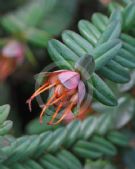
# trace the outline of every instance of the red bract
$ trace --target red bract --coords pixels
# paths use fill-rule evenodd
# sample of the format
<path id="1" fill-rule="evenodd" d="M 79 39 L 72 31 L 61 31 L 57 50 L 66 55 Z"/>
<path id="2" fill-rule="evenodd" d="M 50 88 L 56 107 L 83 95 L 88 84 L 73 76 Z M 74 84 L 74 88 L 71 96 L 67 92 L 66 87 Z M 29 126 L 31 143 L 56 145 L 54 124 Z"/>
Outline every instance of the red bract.
<path id="1" fill-rule="evenodd" d="M 37 90 L 35 92 L 30 98 L 27 102 L 29 104 L 29 108 L 31 111 L 31 102 L 34 98 L 47 90 L 51 89 L 52 90 L 53 88 L 53 93 L 45 105 L 44 105 L 40 114 L 40 121 L 42 124 L 42 118 L 45 113 L 46 110 L 51 106 L 55 106 L 56 110 L 52 117 L 52 118 L 48 124 L 58 124 L 64 119 L 69 116 L 72 111 L 76 106 L 81 105 L 84 100 L 86 92 L 85 86 L 83 81 L 81 80 L 80 75 L 78 72 L 66 70 L 60 70 L 62 71 L 57 71 L 50 73 L 45 73 L 45 75 L 47 78 L 46 82 Z M 62 109 L 62 115 L 58 121 L 56 122 L 54 122 L 58 114 Z"/>

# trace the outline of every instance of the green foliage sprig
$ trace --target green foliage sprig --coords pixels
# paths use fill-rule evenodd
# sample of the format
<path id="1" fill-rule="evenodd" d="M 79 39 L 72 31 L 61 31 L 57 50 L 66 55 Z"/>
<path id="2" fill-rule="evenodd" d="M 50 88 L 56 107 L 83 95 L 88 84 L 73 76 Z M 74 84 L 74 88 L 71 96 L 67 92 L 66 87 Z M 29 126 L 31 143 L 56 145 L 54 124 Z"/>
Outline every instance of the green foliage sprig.
<path id="1" fill-rule="evenodd" d="M 79 31 L 81 35 L 78 34 L 72 31 L 65 31 L 62 35 L 62 39 L 64 44 L 57 40 L 50 40 L 48 47 L 48 52 L 49 50 L 50 55 L 56 64 L 59 60 L 63 61 L 65 68 L 69 69 L 73 69 L 75 63 L 79 58 L 81 56 L 88 54 L 92 55 L 95 61 L 96 68 L 94 72 L 91 77 L 90 82 L 93 85 L 94 97 L 98 100 L 104 104 L 111 106 L 116 105 L 116 100 L 113 94 L 102 79 L 95 73 L 97 73 L 110 80 L 116 83 L 127 83 L 130 79 L 130 70 L 135 68 L 135 59 L 134 54 L 135 50 L 134 49 L 135 39 L 131 36 L 129 32 L 132 26 L 125 26 L 128 25 L 133 25 L 135 16 L 133 12 L 135 5 L 131 3 L 127 6 L 122 11 L 118 9 L 114 10 L 109 18 L 104 15 L 99 13 L 93 14 L 92 18 L 92 22 L 84 20 L 81 20 L 78 25 Z"/>
<path id="2" fill-rule="evenodd" d="M 123 134 L 119 132 L 114 130 L 108 132 L 108 126 L 111 123 L 105 123 L 106 119 L 106 115 L 102 114 L 104 115 L 98 116 L 92 116 L 82 122 L 78 121 L 74 121 L 65 127 L 61 127 L 53 131 L 50 130 L 38 135 L 27 135 L 16 139 L 14 138 L 11 139 L 11 136 L 5 136 L 1 138 L 0 146 L 1 146 L 0 156 L 5 157 L 0 160 L 0 167 L 2 168 L 15 168 L 13 169 L 20 168 L 36 168 L 34 169 L 41 168 L 68 169 L 72 168 L 76 169 L 78 168 L 82 169 L 82 164 L 80 163 L 79 158 L 83 159 L 88 158 L 94 159 L 99 158 L 103 156 L 109 156 L 111 157 L 117 154 L 117 150 L 115 144 L 123 147 L 128 146 L 128 139 Z M 7 106 L 5 112 L 8 112 L 8 108 Z M 0 129 L 3 130 L 5 129 Z"/>
<path id="3" fill-rule="evenodd" d="M 11 129 L 13 124 L 12 121 L 8 120 L 6 120 L 9 114 L 10 108 L 10 106 L 8 105 L 2 105 L 4 106 L 0 106 L 0 136 L 7 134 L 10 130 Z"/>
<path id="4" fill-rule="evenodd" d="M 27 1 L 24 5 L 13 12 L 10 13 L 2 17 L 0 22 L 3 28 L 8 32 L 19 40 L 28 43 L 34 44 L 37 46 L 42 47 L 46 47 L 47 45 L 48 40 L 53 36 L 55 36 L 59 34 L 66 26 L 70 24 L 71 20 L 76 8 L 77 0 L 73 0 L 71 4 L 68 0 L 65 0 L 61 2 L 61 0 L 38 0 L 40 1 L 32 0 Z M 56 23 L 61 26 L 56 27 Z M 62 24 L 58 24 L 58 22 L 62 22 Z M 55 30 L 54 28 L 54 24 L 56 28 Z"/>

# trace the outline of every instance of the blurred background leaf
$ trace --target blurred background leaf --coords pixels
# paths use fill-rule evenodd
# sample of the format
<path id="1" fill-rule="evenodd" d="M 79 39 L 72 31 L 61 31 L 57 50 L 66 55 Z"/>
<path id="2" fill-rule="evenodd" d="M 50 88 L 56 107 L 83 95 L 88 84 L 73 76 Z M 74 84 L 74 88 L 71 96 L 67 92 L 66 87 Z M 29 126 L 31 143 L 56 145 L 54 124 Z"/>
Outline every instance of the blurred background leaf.
<path id="1" fill-rule="evenodd" d="M 15 11 L 8 14 L 1 19 L 1 23 L 5 30 L 12 34 L 17 38 L 24 41 L 29 42 L 41 47 L 45 47 L 50 37 L 58 35 L 58 34 L 72 23 L 77 7 L 78 0 L 74 0 L 70 2 L 70 1 L 66 0 L 60 1 L 62 0 L 38 0 L 40 1 L 33 0 L 29 0 L 29 1 L 25 3 L 25 5 L 16 10 Z"/>
<path id="2" fill-rule="evenodd" d="M 120 97 L 118 100 L 118 105 L 114 107 L 111 107 L 105 106 L 99 103 L 93 103 L 92 108 L 93 106 L 93 109 L 97 112 L 102 113 L 108 115 L 106 114 L 110 114 L 112 126 L 110 127 L 113 128 L 119 129 L 121 128 L 125 125 L 132 119 L 135 114 L 135 99 L 130 96 L 127 95 L 127 96 Z"/>

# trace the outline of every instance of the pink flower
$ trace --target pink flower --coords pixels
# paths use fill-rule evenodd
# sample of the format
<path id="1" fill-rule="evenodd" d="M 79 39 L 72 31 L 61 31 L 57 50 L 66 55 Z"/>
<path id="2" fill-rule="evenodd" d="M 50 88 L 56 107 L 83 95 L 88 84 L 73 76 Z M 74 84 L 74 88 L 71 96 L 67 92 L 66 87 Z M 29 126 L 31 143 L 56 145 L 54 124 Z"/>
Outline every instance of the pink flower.
<path id="1" fill-rule="evenodd" d="M 61 71 L 57 71 L 50 73 L 45 73 L 45 75 L 47 78 L 46 82 L 29 98 L 27 102 L 29 104 L 29 108 L 31 111 L 31 103 L 34 98 L 47 90 L 52 89 L 54 91 L 52 95 L 48 100 L 46 104 L 44 105 L 42 110 L 40 114 L 40 121 L 42 124 L 42 118 L 45 113 L 45 112 L 50 106 L 54 106 L 56 109 L 55 113 L 53 114 L 52 118 L 48 124 L 58 124 L 65 119 L 70 119 L 74 117 L 72 116 L 73 117 L 70 116 L 73 109 L 79 105 L 81 105 L 83 102 L 85 98 L 86 93 L 86 89 L 83 81 L 82 81 L 79 73 L 74 71 L 66 70 L 59 70 Z M 62 111 L 62 115 L 58 121 L 56 122 L 54 122 L 57 116 L 60 111 Z"/>
<path id="2" fill-rule="evenodd" d="M 24 49 L 23 45 L 16 41 L 12 40 L 13 41 L 9 41 L 4 47 L 1 52 L 0 61 L 0 81 L 4 81 L 8 76 L 14 72 L 18 64 L 21 64 L 23 60 L 24 56 Z"/>
<path id="3" fill-rule="evenodd" d="M 2 50 L 2 56 L 9 58 L 16 59 L 17 63 L 18 64 L 22 63 L 22 62 L 24 58 L 24 46 L 20 43 L 14 40 L 9 41 L 7 44 L 6 44 Z"/>

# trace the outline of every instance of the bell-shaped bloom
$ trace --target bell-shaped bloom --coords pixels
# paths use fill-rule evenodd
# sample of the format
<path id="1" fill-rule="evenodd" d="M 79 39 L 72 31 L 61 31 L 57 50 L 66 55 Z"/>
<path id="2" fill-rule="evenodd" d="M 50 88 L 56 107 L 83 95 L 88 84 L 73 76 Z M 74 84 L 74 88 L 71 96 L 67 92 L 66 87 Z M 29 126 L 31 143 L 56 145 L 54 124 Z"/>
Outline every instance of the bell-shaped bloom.
<path id="1" fill-rule="evenodd" d="M 52 114 L 52 118 L 48 124 L 58 124 L 65 119 L 69 117 L 69 118 L 75 118 L 74 115 L 71 117 L 70 117 L 71 113 L 75 107 L 80 107 L 83 102 L 84 102 L 86 94 L 86 88 L 84 82 L 82 81 L 79 73 L 74 71 L 66 70 L 60 70 L 62 71 L 57 71 L 50 73 L 45 73 L 46 79 L 47 79 L 43 85 L 37 90 L 35 92 L 28 100 L 27 103 L 29 104 L 29 108 L 31 112 L 31 103 L 33 99 L 42 93 L 48 90 L 49 90 L 53 91 L 51 96 L 48 100 L 46 104 L 44 105 L 40 114 L 40 121 L 42 124 L 42 118 L 46 111 L 50 106 L 54 106 L 55 107 L 55 111 L 53 115 Z M 56 122 L 56 118 L 58 117 L 58 114 L 61 114 L 61 116 Z"/>
<path id="2" fill-rule="evenodd" d="M 17 66 L 17 65 L 21 64 L 24 58 L 24 46 L 18 42 L 14 40 L 9 41 L 6 45 L 5 45 L 1 51 L 0 58 L 0 81 L 4 81 L 8 76 L 14 72 Z"/>

